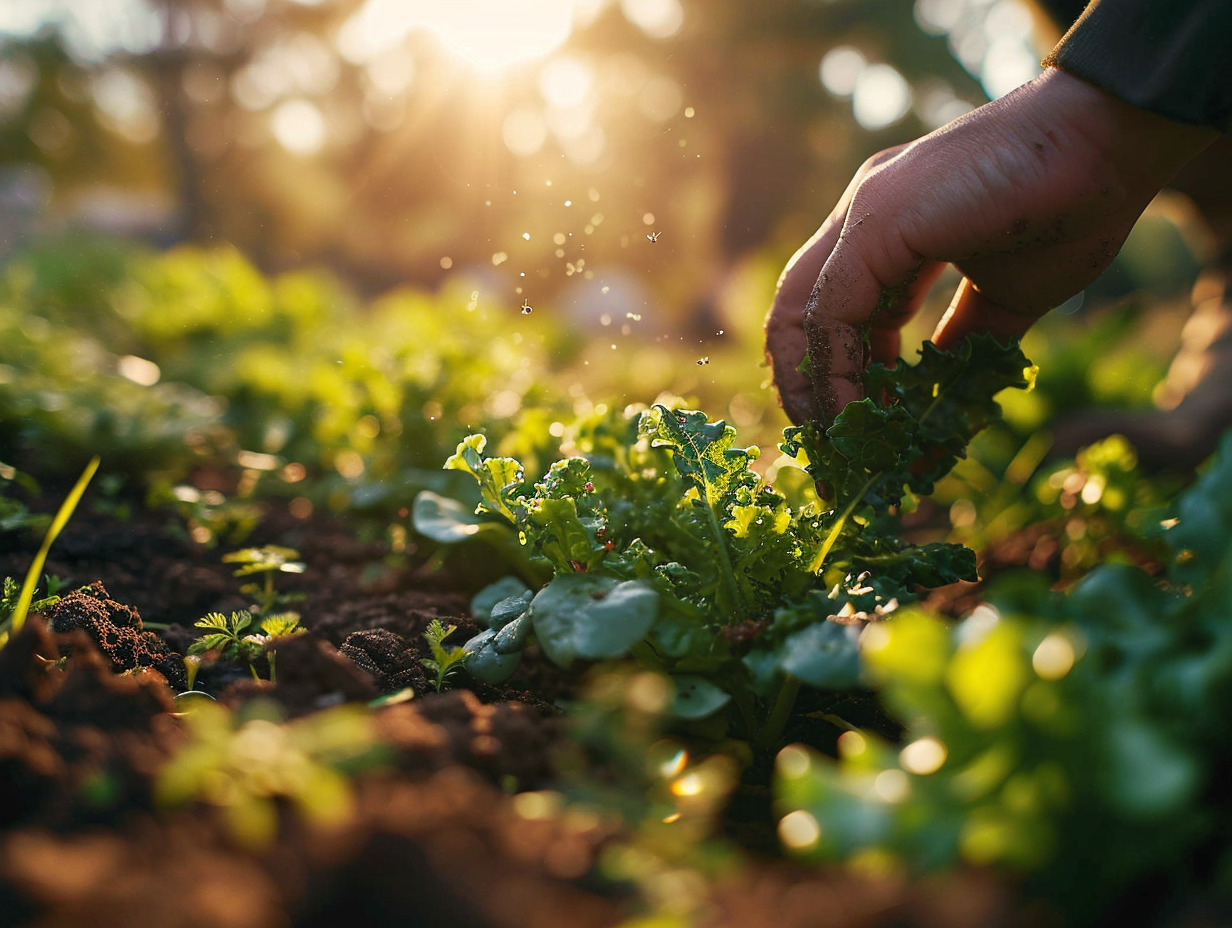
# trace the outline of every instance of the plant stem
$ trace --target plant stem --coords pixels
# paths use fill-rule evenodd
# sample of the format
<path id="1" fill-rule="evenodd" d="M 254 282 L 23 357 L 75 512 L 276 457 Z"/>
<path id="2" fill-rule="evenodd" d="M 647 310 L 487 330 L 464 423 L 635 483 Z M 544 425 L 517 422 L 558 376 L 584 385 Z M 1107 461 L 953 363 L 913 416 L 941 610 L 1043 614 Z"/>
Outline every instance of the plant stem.
<path id="1" fill-rule="evenodd" d="M 787 673 L 780 688 L 769 716 L 757 739 L 758 746 L 763 749 L 768 749 L 774 746 L 781 736 L 795 704 L 801 685 L 800 679 Z"/>
<path id="2" fill-rule="evenodd" d="M 819 572 L 826 558 L 836 542 L 848 518 L 881 474 L 873 474 L 843 510 L 809 567 L 812 573 Z M 929 417 L 938 406 L 942 397 L 955 380 L 951 381 L 943 386 L 938 383 L 938 391 L 927 408 L 916 421 L 917 429 Z"/>
<path id="3" fill-rule="evenodd" d="M 726 535 L 719 523 L 712 504 L 707 503 L 705 507 L 708 517 L 708 521 L 720 562 L 720 590 L 729 601 L 728 610 L 736 616 L 732 623 L 746 619 L 747 609 L 735 580 L 735 576 L 727 548 Z"/>
<path id="4" fill-rule="evenodd" d="M 809 567 L 810 573 L 818 573 L 837 540 L 847 520 L 877 479 L 882 475 L 874 473 L 847 505 L 834 524 L 830 532 Z"/>
<path id="5" fill-rule="evenodd" d="M 743 729 L 744 740 L 751 745 L 755 746 L 755 742 L 760 730 L 753 700 L 750 693 L 741 692 L 737 689 L 733 694 L 733 701 L 739 711 L 740 719 Z"/>

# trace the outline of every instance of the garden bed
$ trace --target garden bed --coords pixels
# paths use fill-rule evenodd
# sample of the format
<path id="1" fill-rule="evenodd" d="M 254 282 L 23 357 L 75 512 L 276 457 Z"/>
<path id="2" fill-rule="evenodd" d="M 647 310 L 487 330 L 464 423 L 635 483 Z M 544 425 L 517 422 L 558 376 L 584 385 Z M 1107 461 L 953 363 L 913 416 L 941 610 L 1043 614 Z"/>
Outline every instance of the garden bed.
<path id="1" fill-rule="evenodd" d="M 948 355 L 926 346 L 918 363 L 868 372 L 867 395 L 828 426 L 757 437 L 778 459 L 736 444 L 737 429 L 670 396 L 590 401 L 645 376 L 647 355 L 614 352 L 587 388 L 561 367 L 578 352 L 540 313 L 510 320 L 468 295 L 396 293 L 359 308 L 311 274 L 265 280 L 231 252 L 120 255 L 105 275 L 51 254 L 12 266 L 0 289 L 0 577 L 5 577 L 0 627 L 0 807 L 0 925 L 326 926 L 357 918 L 380 924 L 701 928 L 705 926 L 1218 924 L 1232 894 L 1229 700 L 1232 696 L 1231 445 L 1188 490 L 1141 473 L 1129 444 L 1115 437 L 1053 462 L 1038 423 L 1071 401 L 1100 348 L 1065 340 L 1044 369 L 1063 375 L 1026 395 L 1033 373 L 1016 347 L 979 339 Z M 47 528 L 82 464 L 97 455 L 104 463 L 57 537 Z M 21 625 L 19 588 L 43 540 L 52 540 L 34 609 Z M 743 386 L 707 379 L 712 400 L 764 426 Z M 716 348 L 709 372 L 749 373 L 744 360 L 724 365 Z"/>
<path id="2" fill-rule="evenodd" d="M 336 521 L 269 518 L 254 540 L 296 546 L 308 567 L 296 584 L 306 597 L 299 607 L 312 631 L 282 648 L 277 685 L 240 679 L 219 691 L 219 701 L 237 708 L 256 697 L 274 699 L 288 718 L 303 719 L 340 702 L 365 704 L 385 692 L 413 689 L 414 698 L 373 711 L 377 740 L 387 749 L 380 762 L 353 778 L 353 805 L 343 821 L 322 825 L 280 801 L 278 835 L 267 845 L 250 846 L 233 832 L 218 809 L 202 802 L 170 812 L 154 798 L 157 773 L 189 738 L 171 688 L 157 672 L 124 675 L 80 633 L 53 635 L 44 619 L 35 616 L 0 654 L 0 769 L 6 798 L 0 859 L 0 923 L 211 926 L 333 925 L 358 917 L 371 924 L 466 926 L 603 926 L 620 924 L 647 910 L 640 881 L 605 878 L 600 862 L 605 849 L 637 845 L 635 836 L 612 816 L 533 800 L 561 787 L 568 737 L 562 714 L 542 694 L 575 690 L 584 676 L 534 661 L 511 684 L 435 692 L 419 661 L 429 656 L 421 634 L 432 618 L 455 622 L 466 637 L 468 592 L 433 572 L 370 574 L 386 552 L 380 544 L 361 543 Z M 680 906 L 714 925 L 998 925 L 1017 903 L 987 876 L 959 875 L 925 882 L 814 872 L 766 854 L 769 819 L 743 833 L 757 851 L 698 873 L 680 871 Z M 125 520 L 84 511 L 65 529 L 46 568 L 53 575 L 101 584 L 113 603 L 169 626 L 161 636 L 181 652 L 193 635 L 190 622 L 208 610 L 243 605 L 235 580 L 216 552 L 174 536 L 174 514 L 153 512 Z M 338 650 L 363 636 L 390 645 L 371 674 Z M 15 575 L 24 568 L 29 545 L 10 533 L 0 557 L 0 573 Z M 813 727 L 832 743 L 835 731 L 825 724 Z M 62 671 L 47 662 L 71 653 Z"/>

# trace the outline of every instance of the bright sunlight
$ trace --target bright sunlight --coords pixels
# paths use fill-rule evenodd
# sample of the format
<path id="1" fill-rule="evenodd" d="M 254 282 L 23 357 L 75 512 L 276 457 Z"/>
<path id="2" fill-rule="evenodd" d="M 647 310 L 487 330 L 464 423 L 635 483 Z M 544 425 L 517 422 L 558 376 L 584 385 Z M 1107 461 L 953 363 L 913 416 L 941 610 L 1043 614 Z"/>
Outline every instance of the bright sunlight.
<path id="1" fill-rule="evenodd" d="M 563 44 L 573 29 L 575 13 L 579 8 L 594 5 L 573 0 L 451 0 L 447 3 L 433 0 L 368 0 L 348 25 L 349 39 L 375 53 L 401 41 L 410 31 L 426 29 L 448 50 L 476 70 L 485 73 L 497 73 L 517 64 L 542 58 Z"/>

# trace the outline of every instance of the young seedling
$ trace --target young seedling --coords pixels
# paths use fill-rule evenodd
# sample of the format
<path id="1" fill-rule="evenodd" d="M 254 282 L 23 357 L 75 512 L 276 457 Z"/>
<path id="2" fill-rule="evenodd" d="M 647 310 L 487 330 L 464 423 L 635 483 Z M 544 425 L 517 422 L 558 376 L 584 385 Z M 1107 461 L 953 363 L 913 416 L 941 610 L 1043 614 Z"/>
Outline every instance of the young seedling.
<path id="1" fill-rule="evenodd" d="M 351 814 L 353 799 L 348 774 L 374 766 L 382 760 L 368 716 L 357 706 L 336 707 L 293 722 L 285 722 L 280 709 L 259 699 L 237 714 L 205 700 L 184 716 L 191 739 L 159 772 L 155 785 L 155 798 L 161 807 L 176 807 L 195 801 L 217 808 L 234 840 L 253 851 L 267 849 L 277 836 L 280 805 L 288 802 L 313 825 L 327 827 L 343 822 Z"/>
<path id="2" fill-rule="evenodd" d="M 214 650 L 224 659 L 245 661 L 254 679 L 261 679 L 255 667 L 259 656 L 264 652 L 269 666 L 270 682 L 276 682 L 276 650 L 266 648 L 271 641 L 303 632 L 298 614 L 291 612 L 273 614 L 257 621 L 249 610 L 242 610 L 226 616 L 218 612 L 211 613 L 195 622 L 193 626 L 207 630 L 190 645 L 188 651 L 190 657 Z"/>
<path id="3" fill-rule="evenodd" d="M 295 594 L 280 593 L 275 589 L 274 576 L 279 573 L 299 574 L 304 572 L 306 565 L 298 560 L 299 554 L 295 549 L 274 545 L 267 545 L 257 548 L 247 548 L 224 555 L 223 562 L 241 565 L 232 574 L 238 578 L 259 574 L 263 575 L 263 583 L 248 583 L 241 587 L 241 592 L 258 598 L 251 611 L 268 617 L 276 608 L 298 601 L 302 596 Z"/>
<path id="4" fill-rule="evenodd" d="M 22 592 L 22 588 L 13 577 L 5 577 L 0 588 L 0 622 L 7 622 L 15 611 Z M 47 594 L 36 599 L 32 598 L 28 608 L 29 611 L 39 612 L 58 601 L 61 592 L 67 584 L 60 578 L 45 574 L 43 580 Z M 37 585 L 34 592 L 36 596 L 38 592 Z"/>
<path id="5" fill-rule="evenodd" d="M 271 683 L 276 683 L 276 648 L 268 646 L 273 642 L 307 631 L 300 624 L 300 617 L 298 613 L 292 612 L 284 612 L 267 616 L 259 624 L 260 632 L 256 637 L 261 638 L 261 646 L 265 649 L 269 670 L 269 679 Z"/>
<path id="6" fill-rule="evenodd" d="M 24 589 L 12 577 L 4 577 L 0 596 L 0 627 L 7 627 Z M 57 578 L 47 575 L 44 579 L 49 595 L 31 600 L 27 610 L 38 613 L 58 602 L 60 598 L 59 593 L 65 584 Z M 66 659 L 62 657 L 58 660 L 53 661 L 36 654 L 35 658 L 48 668 L 53 665 L 62 668 Z M 0 634 L 0 647 L 2 647 L 8 633 L 4 632 Z"/>
<path id="7" fill-rule="evenodd" d="M 445 625 L 437 619 L 433 619 L 424 631 L 423 636 L 427 642 L 433 657 L 421 659 L 421 664 L 436 676 L 433 682 L 437 693 L 442 691 L 449 675 L 463 666 L 469 655 L 462 646 L 445 646 L 444 641 L 457 629 L 455 625 Z"/>
<path id="8" fill-rule="evenodd" d="M 217 612 L 210 613 L 195 622 L 193 626 L 207 630 L 189 645 L 188 655 L 197 655 L 214 650 L 224 659 L 245 659 L 255 680 L 260 678 L 253 664 L 258 652 L 254 642 L 247 633 L 254 623 L 252 613 L 242 609 L 227 616 Z"/>

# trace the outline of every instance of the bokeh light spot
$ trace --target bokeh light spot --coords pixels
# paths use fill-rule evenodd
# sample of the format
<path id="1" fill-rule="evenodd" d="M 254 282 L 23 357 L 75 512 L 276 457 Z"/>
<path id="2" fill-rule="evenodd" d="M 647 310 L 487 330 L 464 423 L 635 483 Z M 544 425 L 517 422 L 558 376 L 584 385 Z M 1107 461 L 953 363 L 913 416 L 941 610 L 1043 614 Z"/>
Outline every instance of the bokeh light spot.
<path id="1" fill-rule="evenodd" d="M 831 48 L 823 57 L 819 67 L 819 78 L 826 90 L 837 97 L 849 97 L 854 91 L 858 80 L 867 63 L 865 56 L 857 49 L 847 44 Z"/>
<path id="2" fill-rule="evenodd" d="M 545 100 L 551 105 L 564 108 L 578 106 L 586 100 L 593 89 L 594 79 L 591 70 L 584 62 L 572 57 L 559 57 L 550 61 L 544 66 L 539 79 L 540 90 Z"/>
<path id="3" fill-rule="evenodd" d="M 1048 680 L 1056 680 L 1065 676 L 1073 667 L 1076 657 L 1074 647 L 1068 637 L 1061 633 L 1054 633 L 1047 636 L 1037 647 L 1032 656 L 1032 667 L 1041 678 Z"/>
<path id="4" fill-rule="evenodd" d="M 778 835 L 785 846 L 794 851 L 804 851 L 812 849 L 819 843 L 821 835 L 820 825 L 812 814 L 805 810 L 795 810 L 782 818 L 778 825 Z"/>
<path id="5" fill-rule="evenodd" d="M 649 37 L 657 39 L 667 39 L 678 33 L 684 23 L 684 11 L 679 0 L 621 0 L 620 5 L 625 17 Z"/>
<path id="6" fill-rule="evenodd" d="M 543 146 L 547 136 L 547 125 L 541 113 L 528 107 L 521 107 L 512 111 L 505 119 L 502 126 L 502 136 L 506 146 L 515 156 L 528 156 L 534 154 Z"/>
<path id="7" fill-rule="evenodd" d="M 944 743 L 933 737 L 924 737 L 912 742 L 902 749 L 898 758 L 904 769 L 913 774 L 924 776 L 934 773 L 943 766 L 948 756 L 948 751 Z"/>
<path id="8" fill-rule="evenodd" d="M 295 154 L 308 156 L 317 153 L 323 146 L 326 134 L 325 121 L 318 107 L 309 101 L 302 99 L 293 99 L 282 102 L 271 114 L 271 128 L 275 138 L 286 150 Z"/>
<path id="9" fill-rule="evenodd" d="M 873 130 L 885 128 L 899 121 L 910 109 L 912 100 L 911 89 L 904 77 L 891 65 L 880 63 L 870 65 L 861 71 L 852 94 L 852 108 L 854 117 L 863 128 Z"/>

